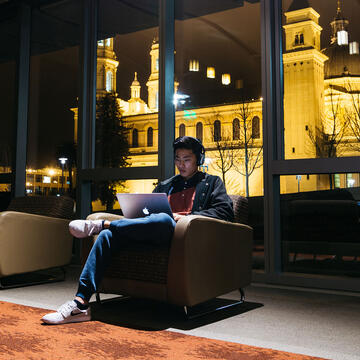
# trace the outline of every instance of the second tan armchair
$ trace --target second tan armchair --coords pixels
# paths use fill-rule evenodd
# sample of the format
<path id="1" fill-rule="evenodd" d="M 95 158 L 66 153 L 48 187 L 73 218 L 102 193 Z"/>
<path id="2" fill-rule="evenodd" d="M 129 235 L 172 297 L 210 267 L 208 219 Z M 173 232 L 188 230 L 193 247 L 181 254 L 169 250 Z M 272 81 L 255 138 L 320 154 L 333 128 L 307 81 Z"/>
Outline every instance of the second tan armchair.
<path id="1" fill-rule="evenodd" d="M 72 199 L 66 197 L 44 196 L 29 196 L 16 198 L 12 200 L 6 212 L 0 212 L 0 288 L 6 287 L 4 279 L 10 276 L 52 268 L 62 267 L 70 263 L 72 252 L 72 247 L 73 239 L 68 230 L 68 225 L 70 220 L 73 216 L 74 203 Z"/>

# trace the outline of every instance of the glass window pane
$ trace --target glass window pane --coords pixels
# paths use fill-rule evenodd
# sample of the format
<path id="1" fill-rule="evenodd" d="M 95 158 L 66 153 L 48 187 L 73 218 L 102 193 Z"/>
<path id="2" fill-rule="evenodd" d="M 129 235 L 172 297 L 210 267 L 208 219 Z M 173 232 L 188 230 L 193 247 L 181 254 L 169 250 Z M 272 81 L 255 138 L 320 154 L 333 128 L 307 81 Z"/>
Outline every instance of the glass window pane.
<path id="1" fill-rule="evenodd" d="M 99 22 L 97 60 L 97 108 L 96 131 L 96 167 L 157 166 L 158 123 L 158 83 L 159 79 L 158 0 L 153 0 L 135 4 L 114 0 L 105 0 L 100 3 L 99 10 Z"/>
<path id="2" fill-rule="evenodd" d="M 282 236 L 281 240 L 282 250 L 283 271 L 328 275 L 336 275 L 356 277 L 360 277 L 360 244 L 358 240 L 360 228 L 359 218 L 360 194 L 360 187 L 359 174 L 313 174 L 297 176 L 281 176 L 281 224 Z"/>
<path id="3" fill-rule="evenodd" d="M 30 67 L 29 112 L 27 157 L 26 188 L 27 194 L 56 195 L 65 193 L 74 196 L 75 185 L 74 180 L 75 176 L 71 176 L 69 184 L 60 177 L 74 174 L 76 159 L 76 147 L 74 142 L 76 135 L 73 109 L 77 106 L 78 92 L 79 58 L 79 48 L 81 4 L 76 1 L 65 1 L 48 7 L 34 8 L 32 12 L 31 51 Z"/>
<path id="4" fill-rule="evenodd" d="M 285 159 L 306 158 L 321 158 L 355 156 L 360 156 L 360 57 L 358 49 L 358 44 L 360 40 L 360 29 L 358 25 L 358 15 L 360 11 L 360 3 L 354 0 L 344 1 L 310 0 L 305 2 L 289 0 L 283 0 L 283 43 L 284 97 L 284 131 Z"/>
<path id="5" fill-rule="evenodd" d="M 14 14 L 6 19 L 3 19 L 0 24 L 0 34 L 2 41 L 2 45 L 0 51 L 0 77 L 1 81 L 0 92 L 0 106 L 1 110 L 0 123 L 0 173 L 11 173 L 12 157 L 14 154 L 14 145 L 16 118 L 16 111 L 15 107 L 16 103 L 16 62 L 18 38 L 18 29 L 17 18 Z M 7 191 L 9 184 L 0 184 L 1 189 L 0 191 Z"/>

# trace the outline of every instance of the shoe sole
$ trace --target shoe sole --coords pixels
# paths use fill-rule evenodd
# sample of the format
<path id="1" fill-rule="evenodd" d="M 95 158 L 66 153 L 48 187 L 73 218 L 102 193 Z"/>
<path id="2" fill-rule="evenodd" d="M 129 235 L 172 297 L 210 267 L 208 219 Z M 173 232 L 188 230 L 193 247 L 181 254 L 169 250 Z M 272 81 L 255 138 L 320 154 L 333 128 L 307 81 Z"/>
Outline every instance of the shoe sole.
<path id="1" fill-rule="evenodd" d="M 46 324 L 51 325 L 56 325 L 72 323 L 77 323 L 82 322 L 91 321 L 91 316 L 86 316 L 88 317 L 82 317 L 66 319 L 60 322 L 54 322 L 44 319 L 41 320 Z"/>

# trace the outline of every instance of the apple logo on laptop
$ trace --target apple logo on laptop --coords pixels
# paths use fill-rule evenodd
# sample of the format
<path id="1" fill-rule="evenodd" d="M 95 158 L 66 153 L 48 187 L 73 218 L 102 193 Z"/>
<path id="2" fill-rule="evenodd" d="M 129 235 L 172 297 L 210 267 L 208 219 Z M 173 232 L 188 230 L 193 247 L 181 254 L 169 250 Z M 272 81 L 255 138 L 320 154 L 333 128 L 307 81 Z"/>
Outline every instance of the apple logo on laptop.
<path id="1" fill-rule="evenodd" d="M 142 210 L 145 215 L 149 215 L 149 211 L 146 207 Z"/>

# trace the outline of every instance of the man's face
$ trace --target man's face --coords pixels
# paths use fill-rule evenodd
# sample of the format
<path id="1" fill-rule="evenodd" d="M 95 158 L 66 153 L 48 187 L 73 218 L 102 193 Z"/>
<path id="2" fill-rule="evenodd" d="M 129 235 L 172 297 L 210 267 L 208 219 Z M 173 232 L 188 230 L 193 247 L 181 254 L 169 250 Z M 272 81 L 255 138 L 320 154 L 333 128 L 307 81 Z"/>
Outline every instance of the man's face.
<path id="1" fill-rule="evenodd" d="M 191 149 L 177 149 L 175 153 L 175 164 L 180 173 L 181 176 L 186 179 L 186 180 L 190 178 L 197 172 L 198 168 L 196 156 Z"/>

